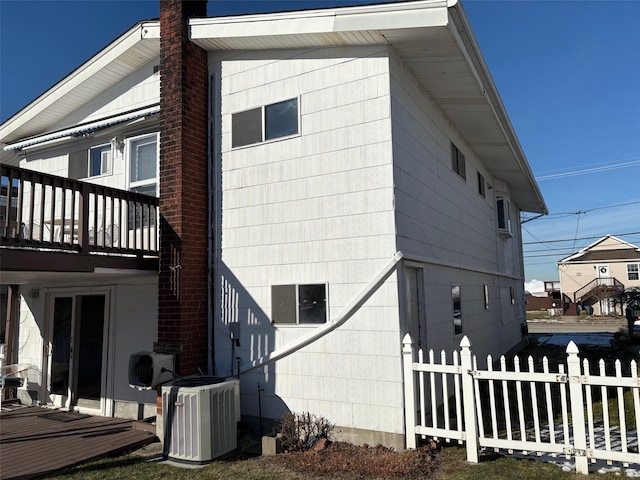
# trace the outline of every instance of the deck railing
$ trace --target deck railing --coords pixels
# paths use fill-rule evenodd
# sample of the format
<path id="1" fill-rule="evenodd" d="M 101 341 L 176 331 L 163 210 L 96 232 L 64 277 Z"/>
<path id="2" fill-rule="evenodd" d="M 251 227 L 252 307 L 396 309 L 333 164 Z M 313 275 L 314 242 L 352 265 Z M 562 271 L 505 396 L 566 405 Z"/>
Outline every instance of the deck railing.
<path id="1" fill-rule="evenodd" d="M 63 250 L 72 250 L 82 254 L 101 252 L 113 254 L 144 255 L 157 255 L 158 250 L 157 227 L 159 199 L 155 197 L 6 165 L 1 165 L 0 170 L 0 246 Z"/>
<path id="2" fill-rule="evenodd" d="M 604 298 L 617 295 L 624 292 L 625 287 L 620 281 L 613 277 L 601 277 L 593 280 L 579 289 L 574 294 L 574 302 L 583 301 L 592 296 L 597 296 L 596 293 L 602 293 Z M 607 296 L 603 294 L 607 292 Z"/>

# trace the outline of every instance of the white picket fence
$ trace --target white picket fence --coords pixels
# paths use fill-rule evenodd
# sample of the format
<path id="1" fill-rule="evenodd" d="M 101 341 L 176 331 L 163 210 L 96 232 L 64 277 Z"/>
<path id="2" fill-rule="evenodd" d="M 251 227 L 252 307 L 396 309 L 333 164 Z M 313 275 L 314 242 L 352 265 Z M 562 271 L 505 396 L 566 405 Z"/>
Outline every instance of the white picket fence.
<path id="1" fill-rule="evenodd" d="M 426 360 L 422 350 L 414 351 L 410 335 L 406 335 L 403 342 L 407 444 L 407 448 L 416 448 L 418 436 L 466 443 L 468 461 L 478 463 L 480 449 L 573 458 L 577 472 L 587 474 L 589 463 L 604 459 L 607 463 L 618 462 L 625 466 L 640 464 L 638 449 L 640 426 L 640 383 L 636 361 L 631 361 L 629 375 L 623 375 L 621 362 L 617 359 L 612 373 L 601 359 L 597 366 L 590 366 L 587 360 L 580 361 L 578 348 L 574 342 L 568 343 L 566 366 L 560 362 L 557 372 L 551 372 L 547 357 L 538 362 L 529 356 L 524 366 L 516 356 L 510 366 L 504 356 L 499 359 L 499 368 L 494 369 L 492 356 L 486 357 L 486 368 L 478 368 L 478 360 L 471 350 L 471 344 L 466 336 L 460 341 L 461 350 L 452 352 L 450 364 L 443 350 L 437 363 L 433 350 L 429 351 Z M 629 426 L 625 411 L 625 401 L 636 410 L 635 425 Z"/>

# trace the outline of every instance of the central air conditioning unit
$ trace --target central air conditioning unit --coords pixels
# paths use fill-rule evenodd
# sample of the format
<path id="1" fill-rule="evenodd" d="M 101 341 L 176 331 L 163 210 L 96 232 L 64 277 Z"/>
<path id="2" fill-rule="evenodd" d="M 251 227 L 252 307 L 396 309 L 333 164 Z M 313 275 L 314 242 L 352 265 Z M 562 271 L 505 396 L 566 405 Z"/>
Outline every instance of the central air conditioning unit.
<path id="1" fill-rule="evenodd" d="M 162 386 L 162 405 L 164 432 L 164 454 L 167 458 L 184 462 L 205 463 L 237 449 L 237 424 L 240 420 L 239 380 L 208 376 L 189 377 L 174 381 Z"/>

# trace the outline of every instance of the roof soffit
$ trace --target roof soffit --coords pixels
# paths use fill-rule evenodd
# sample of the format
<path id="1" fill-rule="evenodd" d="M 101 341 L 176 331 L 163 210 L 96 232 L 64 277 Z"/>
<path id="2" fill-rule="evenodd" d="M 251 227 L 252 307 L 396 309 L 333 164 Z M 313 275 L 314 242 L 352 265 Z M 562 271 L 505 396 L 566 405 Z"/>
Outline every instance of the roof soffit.
<path id="1" fill-rule="evenodd" d="M 45 132 L 51 129 L 68 115 L 151 60 L 159 55 L 159 22 L 152 21 L 139 23 L 106 47 L 9 119 L 0 126 L 0 142 L 8 143 Z"/>
<path id="2" fill-rule="evenodd" d="M 408 67 L 495 177 L 509 183 L 512 201 L 523 211 L 547 213 L 546 206 L 493 83 L 461 10 L 448 7 L 446 2 L 419 2 L 385 4 L 383 10 L 379 5 L 328 10 L 216 18 L 191 19 L 190 34 L 193 42 L 207 50 L 262 50 L 282 48 L 298 48 L 370 45 L 385 45 L 395 52 Z M 390 11 L 402 7 L 398 12 Z"/>

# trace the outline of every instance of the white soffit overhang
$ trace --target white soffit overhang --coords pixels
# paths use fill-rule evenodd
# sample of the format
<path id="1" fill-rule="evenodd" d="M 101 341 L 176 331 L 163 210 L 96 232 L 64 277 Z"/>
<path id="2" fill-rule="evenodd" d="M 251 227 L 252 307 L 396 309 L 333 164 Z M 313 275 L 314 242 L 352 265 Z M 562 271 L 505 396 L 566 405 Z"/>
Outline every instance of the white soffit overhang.
<path id="1" fill-rule="evenodd" d="M 158 21 L 145 21 L 137 24 L 67 76 L 6 121 L 0 127 L 0 142 L 7 144 L 48 131 L 68 115 L 151 60 L 159 56 L 160 40 L 160 29 Z"/>
<path id="2" fill-rule="evenodd" d="M 510 185 L 512 199 L 520 209 L 531 212 L 548 213 L 545 203 L 483 59 L 461 5 L 455 1 L 431 1 L 427 0 L 329 9 L 216 18 L 190 19 L 190 39 L 205 50 L 215 51 L 371 45 L 386 45 L 402 59 L 485 164 L 495 176 Z"/>

